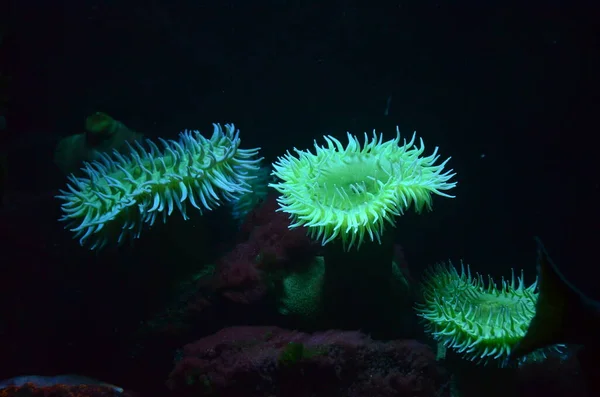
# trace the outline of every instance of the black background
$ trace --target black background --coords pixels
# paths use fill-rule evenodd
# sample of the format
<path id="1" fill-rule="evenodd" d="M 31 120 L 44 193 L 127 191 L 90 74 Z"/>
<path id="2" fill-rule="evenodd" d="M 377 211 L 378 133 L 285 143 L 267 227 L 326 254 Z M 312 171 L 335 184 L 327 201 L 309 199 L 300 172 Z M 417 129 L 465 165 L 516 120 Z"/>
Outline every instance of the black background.
<path id="1" fill-rule="evenodd" d="M 244 146 L 262 146 L 264 156 L 271 161 L 291 147 L 308 148 L 325 133 L 345 139 L 346 130 L 356 134 L 375 129 L 392 138 L 396 124 L 406 135 L 416 130 L 431 150 L 438 145 L 442 156 L 453 156 L 449 164 L 457 173 L 456 199 L 436 198 L 432 214 L 407 215 L 398 221 L 397 239 L 404 247 L 412 271 L 417 275 L 427 266 L 438 261 L 463 259 L 477 270 L 497 276 L 508 275 L 511 268 L 524 269 L 529 283 L 535 275 L 535 234 L 541 237 L 552 257 L 569 278 L 589 294 L 598 296 L 599 185 L 597 155 L 599 95 L 598 8 L 591 3 L 548 2 L 526 5 L 467 2 L 451 6 L 443 2 L 347 1 L 149 1 L 143 5 L 122 1 L 15 1 L 3 17 L 5 34 L 1 49 L 1 70 L 12 77 L 7 115 L 8 129 L 2 132 L 2 151 L 8 155 L 8 194 L 19 198 L 6 216 L 22 224 L 2 250 L 4 271 L 13 273 L 33 260 L 48 270 L 27 275 L 35 285 L 44 277 L 53 277 L 55 289 L 65 289 L 82 280 L 64 278 L 57 259 L 74 251 L 72 262 L 88 262 L 76 243 L 57 237 L 56 211 L 54 204 L 25 204 L 50 195 L 66 181 L 52 163 L 53 146 L 60 137 L 81 132 L 86 115 L 102 110 L 149 137 L 174 138 L 184 127 L 209 131 L 213 122 L 234 122 L 240 129 Z M 59 321 L 48 334 L 44 329 L 53 318 L 36 319 L 41 311 L 7 293 L 3 298 L 4 310 L 27 318 L 17 326 L 31 339 L 15 341 L 16 348 L 3 357 L 0 379 L 31 372 L 80 372 L 121 380 L 100 360 L 88 365 L 82 351 L 112 341 L 99 331 L 91 337 L 96 323 L 119 321 L 110 307 L 72 310 L 72 298 L 52 299 Z M 55 362 L 39 356 L 67 351 L 74 343 L 78 348 Z M 41 250 L 24 256 L 17 241 L 27 240 L 27 250 Z M 48 247 L 59 244 L 61 255 L 47 254 Z M 389 115 L 384 115 L 387 98 L 392 95 Z M 92 320 L 73 319 L 73 314 L 90 316 Z M 102 275 L 103 283 L 115 279 Z M 119 351 L 110 360 L 119 360 Z"/>

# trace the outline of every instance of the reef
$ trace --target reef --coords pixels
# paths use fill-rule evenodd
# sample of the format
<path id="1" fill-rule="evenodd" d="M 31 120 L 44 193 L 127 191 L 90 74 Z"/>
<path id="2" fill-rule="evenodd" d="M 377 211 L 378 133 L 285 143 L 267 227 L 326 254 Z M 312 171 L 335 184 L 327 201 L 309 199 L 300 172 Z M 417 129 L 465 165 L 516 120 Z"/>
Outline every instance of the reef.
<path id="1" fill-rule="evenodd" d="M 312 260 L 318 253 L 319 246 L 310 240 L 302 228 L 290 230 L 288 215 L 276 211 L 277 207 L 276 196 L 270 195 L 267 199 L 247 215 L 240 228 L 233 247 L 218 258 L 213 265 L 207 266 L 181 285 L 172 304 L 152 320 L 146 323 L 145 332 L 160 337 L 168 336 L 180 340 L 198 332 L 206 332 L 206 324 L 210 324 L 210 332 L 232 321 L 240 323 L 240 318 L 256 323 L 259 319 L 274 321 L 277 315 L 274 305 L 272 310 L 263 311 L 264 305 L 275 304 L 269 294 L 281 273 L 304 266 Z M 266 312 L 270 319 L 264 319 Z"/>
<path id="2" fill-rule="evenodd" d="M 217 396 L 240 397 L 276 396 L 297 397 L 334 397 L 383 396 L 440 397 L 449 396 L 449 380 L 444 371 L 436 362 L 434 353 L 426 346 L 414 340 L 398 340 L 386 342 L 374 341 L 362 333 L 350 331 L 329 331 L 310 334 L 273 327 L 253 327 L 243 326 L 227 328 L 185 346 L 179 360 L 170 375 L 168 385 L 175 396 Z"/>

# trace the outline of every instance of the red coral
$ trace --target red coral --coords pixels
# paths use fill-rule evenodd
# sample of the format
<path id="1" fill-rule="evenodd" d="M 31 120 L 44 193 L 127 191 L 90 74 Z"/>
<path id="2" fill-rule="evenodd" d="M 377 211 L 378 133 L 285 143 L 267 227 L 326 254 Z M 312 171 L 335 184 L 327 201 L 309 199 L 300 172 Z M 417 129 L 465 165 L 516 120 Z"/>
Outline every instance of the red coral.
<path id="1" fill-rule="evenodd" d="M 255 227 L 269 223 L 279 207 L 275 194 L 270 194 L 261 204 L 253 209 L 246 217 L 240 228 L 239 240 L 243 241 L 247 240 Z"/>
<path id="2" fill-rule="evenodd" d="M 317 245 L 307 236 L 306 229 L 301 227 L 289 230 L 290 222 L 289 216 L 285 213 L 276 211 L 279 207 L 275 195 L 270 195 L 262 205 L 250 213 L 242 226 L 240 235 L 255 243 L 260 251 L 262 265 L 271 265 L 276 264 L 280 266 L 286 266 L 292 259 L 295 261 L 301 261 L 316 254 L 316 249 Z"/>
<path id="3" fill-rule="evenodd" d="M 228 323 L 233 319 L 240 323 L 240 316 L 247 315 L 252 316 L 245 306 L 265 303 L 269 273 L 278 271 L 284 267 L 309 263 L 312 255 L 316 254 L 315 246 L 302 229 L 289 230 L 289 220 L 285 214 L 276 211 L 278 205 L 275 196 L 271 196 L 249 214 L 241 229 L 238 244 L 229 252 L 216 261 L 214 271 L 201 276 L 192 283 L 182 287 L 179 300 L 150 323 L 154 334 L 158 332 L 165 336 L 172 336 L 190 331 L 197 324 L 215 324 Z"/>
<path id="4" fill-rule="evenodd" d="M 183 356 L 170 375 L 168 384 L 176 396 L 199 396 L 215 395 L 233 397 L 252 397 L 282 395 L 288 397 L 302 397 L 307 396 L 324 397 L 433 396 L 448 396 L 442 389 L 447 380 L 429 347 L 414 341 L 377 342 L 358 332 L 340 331 L 331 331 L 309 334 L 272 327 L 233 327 L 227 328 L 184 347 Z M 281 357 L 292 344 L 303 346 L 300 355 L 294 355 L 292 361 L 283 362 Z"/>
<path id="5" fill-rule="evenodd" d="M 218 260 L 214 281 L 214 288 L 224 297 L 233 302 L 246 304 L 258 302 L 265 294 L 267 290 L 264 278 L 264 272 L 280 269 L 295 263 L 305 263 L 305 259 L 316 254 L 315 244 L 306 236 L 306 232 L 303 228 L 289 229 L 289 220 L 286 214 L 275 211 L 278 207 L 275 196 L 270 196 L 263 204 L 249 214 L 242 226 L 240 234 L 246 241 L 241 242 L 230 252 Z"/>
<path id="6" fill-rule="evenodd" d="M 70 385 L 60 384 L 49 386 L 37 386 L 32 383 L 28 383 L 22 386 L 10 386 L 0 390 L 0 397 L 46 397 L 50 396 L 55 397 L 113 397 L 116 395 L 126 397 L 133 395 L 128 392 L 117 393 L 113 387 L 97 385 Z"/>
<path id="7" fill-rule="evenodd" d="M 256 245 L 251 242 L 247 243 L 238 244 L 234 249 L 219 260 L 217 264 L 217 271 L 214 280 L 214 288 L 227 298 L 233 302 L 246 304 L 255 302 L 261 299 L 266 292 L 266 287 L 259 271 L 255 264 L 255 259 L 259 251 Z"/>

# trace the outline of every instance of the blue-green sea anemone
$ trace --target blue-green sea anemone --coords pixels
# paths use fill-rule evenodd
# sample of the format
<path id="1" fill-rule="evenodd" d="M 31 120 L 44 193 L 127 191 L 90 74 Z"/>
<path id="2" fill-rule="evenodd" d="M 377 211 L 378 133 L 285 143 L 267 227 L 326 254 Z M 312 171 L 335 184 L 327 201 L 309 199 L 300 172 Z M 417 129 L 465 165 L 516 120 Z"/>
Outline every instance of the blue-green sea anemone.
<path id="1" fill-rule="evenodd" d="M 266 199 L 269 191 L 268 185 L 271 177 L 270 174 L 271 171 L 269 167 L 261 166 L 259 168 L 249 171 L 247 182 L 249 185 L 249 192 L 244 192 L 237 198 L 231 202 L 231 213 L 233 218 L 239 223 L 243 222 L 247 215 L 262 202 Z"/>
<path id="2" fill-rule="evenodd" d="M 85 177 L 70 176 L 66 191 L 62 190 L 58 198 L 63 201 L 61 208 L 63 213 L 61 220 L 67 222 L 67 228 L 74 232 L 81 245 L 87 245 L 92 249 L 98 249 L 115 240 L 119 245 L 129 238 L 138 238 L 144 226 L 152 226 L 158 218 L 164 221 L 176 210 L 187 220 L 188 204 L 200 211 L 213 209 L 224 201 L 236 200 L 241 194 L 249 192 L 248 175 L 258 169 L 260 160 L 257 156 L 259 149 L 241 149 L 239 135 L 233 124 L 226 124 L 224 130 L 219 124 L 215 124 L 211 138 L 205 138 L 197 131 L 185 131 L 181 133 L 179 141 L 159 139 L 162 149 L 148 139 L 146 149 L 136 141 L 129 154 L 123 155 L 115 151 L 112 156 L 102 154 L 100 160 L 84 164 Z"/>

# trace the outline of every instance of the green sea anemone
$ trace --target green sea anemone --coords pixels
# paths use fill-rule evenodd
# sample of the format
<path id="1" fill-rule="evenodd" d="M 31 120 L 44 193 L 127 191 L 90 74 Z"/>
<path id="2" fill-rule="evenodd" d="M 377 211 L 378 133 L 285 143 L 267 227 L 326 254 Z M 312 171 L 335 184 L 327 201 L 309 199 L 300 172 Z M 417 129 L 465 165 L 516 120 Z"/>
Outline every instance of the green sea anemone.
<path id="1" fill-rule="evenodd" d="M 100 160 L 85 164 L 86 177 L 70 176 L 68 186 L 57 198 L 63 200 L 61 220 L 67 222 L 67 227 L 74 232 L 81 245 L 88 245 L 93 249 L 98 249 L 113 241 L 120 244 L 129 238 L 138 238 L 144 226 L 152 226 L 158 218 L 164 221 L 177 209 L 184 219 L 188 219 L 188 204 L 200 211 L 213 209 L 223 201 L 235 200 L 242 194 L 249 191 L 248 186 L 249 172 L 257 169 L 260 159 L 256 158 L 259 149 L 240 149 L 239 131 L 231 124 L 226 124 L 224 129 L 216 123 L 211 138 L 205 138 L 197 131 L 183 131 L 178 141 L 160 139 L 163 149 L 147 139 L 148 150 L 135 141 L 135 147 L 129 145 L 130 153 L 125 156 L 115 151 L 112 156 L 101 154 Z"/>
<path id="2" fill-rule="evenodd" d="M 322 251 L 325 267 L 321 296 L 323 318 L 327 319 L 326 328 L 365 329 L 365 324 L 371 334 L 386 338 L 389 330 L 399 324 L 398 308 L 411 298 L 405 294 L 399 294 L 394 276 L 394 233 L 383 233 L 387 225 L 394 225 L 398 217 L 412 206 L 418 212 L 432 207 L 432 194 L 450 197 L 446 192 L 457 184 L 450 181 L 454 174 L 451 170 L 443 170 L 449 159 L 437 164 L 437 147 L 430 156 L 423 156 L 425 149 L 422 139 L 419 145 L 415 145 L 416 133 L 409 142 L 401 141 L 400 132 L 396 128 L 396 138 L 386 141 L 374 131 L 371 137 L 364 133 L 364 144 L 355 136 L 347 133 L 348 143 L 345 147 L 335 137 L 325 136 L 326 146 L 320 146 L 315 142 L 315 152 L 294 149 L 295 156 L 289 152 L 275 162 L 273 174 L 279 179 L 270 185 L 281 194 L 278 198 L 279 210 L 288 213 L 292 221 L 290 228 L 305 227 L 309 235 L 324 246 Z"/>
<path id="3" fill-rule="evenodd" d="M 437 146 L 431 156 L 421 157 L 425 149 L 422 138 L 419 146 L 415 146 L 416 132 L 408 144 L 405 139 L 401 145 L 400 133 L 397 128 L 396 138 L 385 142 L 374 131 L 371 139 L 365 132 L 363 146 L 358 138 L 348 133 L 348 143 L 345 148 L 339 140 L 331 136 L 324 136 L 327 146 L 320 146 L 315 142 L 315 153 L 294 149 L 297 157 L 288 152 L 275 163 L 273 174 L 280 180 L 270 185 L 282 194 L 279 198 L 280 210 L 289 213 L 293 220 L 291 228 L 306 226 L 312 238 L 319 240 L 324 245 L 339 237 L 348 250 L 353 246 L 359 248 L 365 239 L 380 242 L 386 223 L 393 225 L 396 218 L 412 205 L 417 212 L 432 206 L 432 194 L 448 197 L 454 197 L 444 192 L 454 187 L 456 183 L 449 180 L 455 175 L 451 170 L 443 171 L 448 159 L 437 165 Z"/>
<path id="4" fill-rule="evenodd" d="M 487 363 L 491 360 L 503 365 L 511 350 L 524 335 L 535 313 L 535 307 L 538 295 L 536 290 L 537 281 L 526 288 L 522 272 L 520 277 L 516 277 L 513 270 L 510 281 L 503 278 L 498 288 L 491 277 L 485 282 L 483 276 L 479 274 L 472 276 L 469 267 L 461 264 L 461 273 L 451 264 L 445 265 L 436 265 L 433 269 L 428 271 L 423 282 L 423 294 L 424 302 L 417 305 L 417 310 L 425 322 L 425 329 L 436 340 L 472 361 Z"/>

